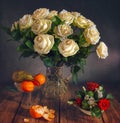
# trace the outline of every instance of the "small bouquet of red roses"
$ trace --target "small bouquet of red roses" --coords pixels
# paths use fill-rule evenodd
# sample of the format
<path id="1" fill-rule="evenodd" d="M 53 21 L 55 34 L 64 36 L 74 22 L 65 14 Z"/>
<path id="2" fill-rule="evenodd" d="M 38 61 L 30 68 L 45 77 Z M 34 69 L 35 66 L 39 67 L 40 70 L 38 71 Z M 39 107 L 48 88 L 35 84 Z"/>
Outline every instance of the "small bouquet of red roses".
<path id="1" fill-rule="evenodd" d="M 87 113 L 88 114 L 99 118 L 100 116 L 101 118 L 102 113 L 109 108 L 111 104 L 111 99 L 112 101 L 113 97 L 111 94 L 106 94 L 104 87 L 95 82 L 87 82 L 86 87 L 84 87 L 83 85 L 82 90 L 76 92 L 76 97 L 69 100 L 68 99 L 68 103 L 73 105 L 77 107 L 82 111 L 85 113 L 86 111 Z"/>

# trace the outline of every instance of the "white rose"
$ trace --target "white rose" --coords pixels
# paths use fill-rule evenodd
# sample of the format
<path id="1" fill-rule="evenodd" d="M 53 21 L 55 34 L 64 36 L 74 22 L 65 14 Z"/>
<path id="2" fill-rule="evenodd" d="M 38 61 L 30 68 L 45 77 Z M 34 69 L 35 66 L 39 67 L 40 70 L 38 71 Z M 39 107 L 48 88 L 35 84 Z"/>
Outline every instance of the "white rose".
<path id="1" fill-rule="evenodd" d="M 95 104 L 95 100 L 92 96 L 91 98 L 89 98 L 88 104 L 92 106 L 96 105 Z"/>
<path id="2" fill-rule="evenodd" d="M 80 28 L 86 28 L 88 25 L 88 20 L 83 16 L 81 15 L 75 18 L 73 24 L 74 22 L 74 25 Z"/>
<path id="3" fill-rule="evenodd" d="M 98 98 L 103 98 L 103 93 L 102 92 L 98 90 L 97 93 L 98 91 Z"/>
<path id="4" fill-rule="evenodd" d="M 103 90 L 103 86 L 99 86 L 98 90 L 101 91 Z"/>
<path id="5" fill-rule="evenodd" d="M 66 24 L 70 24 L 73 23 L 74 17 L 71 13 L 65 10 L 62 10 L 59 14 L 60 19 L 63 21 L 65 21 Z"/>
<path id="6" fill-rule="evenodd" d="M 72 28 L 70 28 L 72 27 L 67 24 L 60 24 L 62 25 L 58 25 L 58 26 L 54 28 L 54 32 L 57 36 L 58 37 L 66 37 L 72 34 L 73 32 Z"/>
<path id="7" fill-rule="evenodd" d="M 87 28 L 95 24 L 90 20 L 86 18 L 82 15 L 78 16 L 77 14 L 76 16 L 73 23 L 75 23 L 73 24 L 79 28 Z"/>
<path id="8" fill-rule="evenodd" d="M 34 22 L 31 29 L 33 32 L 33 33 L 37 35 L 43 33 L 47 33 L 51 27 L 51 22 L 52 24 L 51 20 L 45 19 L 41 19 L 34 21 Z"/>
<path id="9" fill-rule="evenodd" d="M 90 44 L 94 45 L 99 42 L 100 36 L 99 37 L 100 34 L 97 29 L 95 25 L 92 26 L 87 28 L 86 28 L 84 32 L 84 36 L 88 44 L 90 43 Z"/>
<path id="10" fill-rule="evenodd" d="M 97 47 L 96 52 L 99 58 L 104 59 L 108 56 L 108 48 L 104 42 L 100 42 L 100 43 Z"/>
<path id="11" fill-rule="evenodd" d="M 89 19 L 87 19 L 87 27 L 91 27 L 91 26 L 95 25 L 94 22 Z"/>
<path id="12" fill-rule="evenodd" d="M 86 43 L 82 44 L 82 47 L 88 47 L 90 44 L 91 43 L 85 42 Z"/>
<path id="13" fill-rule="evenodd" d="M 89 95 L 85 95 L 84 99 L 87 100 L 89 100 L 90 96 L 89 98 Z"/>
<path id="14" fill-rule="evenodd" d="M 45 8 L 39 8 L 41 9 L 36 9 L 33 13 L 32 17 L 35 19 L 37 19 L 46 18 L 49 13 L 49 9 Z"/>
<path id="15" fill-rule="evenodd" d="M 75 17 L 73 18 L 78 18 L 76 17 L 80 16 L 80 13 L 78 12 L 71 12 L 71 14 Z"/>
<path id="16" fill-rule="evenodd" d="M 58 46 L 59 52 L 65 57 L 71 56 L 76 54 L 78 52 L 79 48 L 78 44 L 73 40 L 71 39 L 66 39 L 62 41 Z"/>
<path id="17" fill-rule="evenodd" d="M 19 26 L 21 30 L 31 27 L 33 23 L 33 20 L 31 15 L 25 15 L 21 18 L 20 18 L 19 22 Z"/>
<path id="18" fill-rule="evenodd" d="M 48 54 L 52 48 L 54 44 L 54 37 L 51 35 L 45 34 L 41 34 L 37 36 L 36 36 L 34 40 L 34 46 L 33 46 L 35 51 L 39 54 Z"/>
<path id="19" fill-rule="evenodd" d="M 54 11 L 50 11 L 50 12 L 47 17 L 47 18 L 51 20 L 53 17 L 58 15 L 58 11 L 52 10 Z"/>

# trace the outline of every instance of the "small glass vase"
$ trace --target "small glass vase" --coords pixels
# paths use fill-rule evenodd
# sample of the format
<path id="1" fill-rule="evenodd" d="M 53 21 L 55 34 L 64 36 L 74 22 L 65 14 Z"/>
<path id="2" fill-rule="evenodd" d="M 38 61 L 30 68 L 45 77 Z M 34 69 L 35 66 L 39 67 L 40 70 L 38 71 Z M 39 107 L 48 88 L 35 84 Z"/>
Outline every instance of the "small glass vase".
<path id="1" fill-rule="evenodd" d="M 21 83 L 15 82 L 14 83 L 14 84 L 18 91 L 22 92 L 23 93 L 24 93 L 24 98 L 25 96 L 24 103 L 22 101 L 21 106 L 23 109 L 29 109 L 32 105 L 32 92 L 25 92 L 21 89 Z"/>
<path id="2" fill-rule="evenodd" d="M 64 96 L 65 92 L 66 94 L 67 88 L 67 79 L 64 79 L 63 76 L 63 71 L 62 67 L 63 69 L 62 65 L 61 67 L 57 67 L 56 66 L 52 67 L 47 67 L 46 70 L 46 74 L 47 80 L 45 84 L 44 85 L 42 92 L 45 97 L 49 98 L 53 98 L 57 99 L 63 96 Z"/>
<path id="3" fill-rule="evenodd" d="M 86 110 L 77 106 L 74 107 L 76 107 L 83 113 L 87 115 L 92 116 L 92 114 L 90 110 Z M 105 112 L 103 111 L 102 109 L 101 113 Z"/>
<path id="4" fill-rule="evenodd" d="M 85 114 L 92 116 L 90 115 L 92 115 L 90 111 L 85 110 L 81 108 L 78 109 Z"/>

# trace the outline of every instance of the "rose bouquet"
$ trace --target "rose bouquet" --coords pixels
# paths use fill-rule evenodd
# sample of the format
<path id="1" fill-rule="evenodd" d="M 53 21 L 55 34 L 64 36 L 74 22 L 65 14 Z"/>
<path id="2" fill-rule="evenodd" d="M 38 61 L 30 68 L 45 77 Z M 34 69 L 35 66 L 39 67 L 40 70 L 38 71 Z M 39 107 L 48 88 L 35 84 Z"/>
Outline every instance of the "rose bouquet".
<path id="1" fill-rule="evenodd" d="M 100 38 L 100 34 L 95 24 L 90 20 L 84 17 L 84 16 L 77 12 L 69 12 L 65 10 L 60 11 L 60 12 L 53 10 L 54 11 L 49 11 L 49 9 L 45 8 L 41 8 L 36 10 L 31 14 L 27 14 L 25 15 L 17 21 L 14 22 L 10 28 L 4 28 L 7 33 L 11 36 L 13 40 L 14 40 L 20 43 L 19 44 L 17 48 L 17 50 L 21 52 L 21 57 L 27 57 L 31 56 L 34 58 L 38 56 L 39 56 L 42 61 L 44 62 L 45 66 L 49 67 L 54 66 L 62 66 L 63 64 L 67 66 L 71 67 L 71 72 L 73 76 L 73 80 L 77 82 L 77 74 L 80 70 L 83 71 L 86 60 L 89 54 L 93 52 L 92 49 L 94 48 L 99 58 L 105 59 L 108 55 L 108 49 L 104 42 L 101 42 L 98 44 Z"/>
<path id="2" fill-rule="evenodd" d="M 113 99 L 113 96 L 110 94 L 106 94 L 104 87 L 95 82 L 87 82 L 87 83 L 86 87 L 83 87 L 82 90 L 76 92 L 76 97 L 72 99 L 69 100 L 68 103 L 73 105 L 75 106 L 85 113 L 88 113 L 86 114 L 91 115 L 99 118 L 100 116 L 101 118 L 102 113 L 110 107 L 112 99 Z"/>

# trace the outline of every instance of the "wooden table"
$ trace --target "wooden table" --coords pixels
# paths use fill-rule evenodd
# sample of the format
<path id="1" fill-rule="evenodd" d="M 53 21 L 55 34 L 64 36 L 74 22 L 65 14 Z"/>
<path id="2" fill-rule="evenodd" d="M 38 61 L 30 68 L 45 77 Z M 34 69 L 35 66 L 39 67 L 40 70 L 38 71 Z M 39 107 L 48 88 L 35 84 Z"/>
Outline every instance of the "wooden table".
<path id="1" fill-rule="evenodd" d="M 67 94 L 64 97 L 61 101 L 57 100 L 41 98 L 39 91 L 32 93 L 32 100 L 33 104 L 37 104 L 46 105 L 50 108 L 54 108 L 56 112 L 55 115 L 56 115 L 54 120 L 50 123 L 120 123 L 120 104 L 118 101 L 114 100 L 113 102 L 113 106 L 109 108 L 106 112 L 104 112 L 102 117 L 100 119 L 96 118 L 94 118 L 91 116 L 86 115 L 84 114 L 78 109 L 74 107 L 69 105 L 66 103 L 69 97 Z M 49 122 L 45 120 L 41 118 L 42 119 L 35 119 L 30 116 L 28 110 L 23 109 L 22 106 L 26 100 L 26 96 L 22 93 L 18 92 L 8 91 L 4 89 L 4 90 L 0 92 L 0 123 L 24 123 L 24 118 L 29 118 L 29 123 L 45 123 Z"/>

